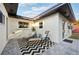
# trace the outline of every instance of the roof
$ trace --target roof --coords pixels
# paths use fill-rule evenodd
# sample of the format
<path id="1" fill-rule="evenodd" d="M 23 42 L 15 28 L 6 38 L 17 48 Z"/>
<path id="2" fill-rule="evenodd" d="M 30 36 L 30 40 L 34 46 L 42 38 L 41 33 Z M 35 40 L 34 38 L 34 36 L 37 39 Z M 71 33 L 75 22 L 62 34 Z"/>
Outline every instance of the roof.
<path id="1" fill-rule="evenodd" d="M 18 3 L 4 3 L 4 5 L 7 11 L 9 16 L 11 17 L 15 17 L 15 18 L 28 20 L 32 20 L 32 18 L 20 16 L 21 15 L 17 15 Z"/>
<path id="2" fill-rule="evenodd" d="M 75 19 L 75 17 L 70 3 L 60 3 L 54 6 L 42 13 L 33 18 L 32 20 L 37 20 L 43 18 L 52 14 L 58 12 L 65 16 L 67 19 L 71 21 L 71 20 L 74 21 Z M 19 18 L 17 14 L 18 3 L 4 3 L 4 5 L 7 11 L 9 16 L 15 16 L 16 17 L 17 16 Z M 20 17 L 23 19 L 29 19 L 30 20 L 32 18 L 24 17 Z"/>
<path id="3" fill-rule="evenodd" d="M 18 3 L 4 3 L 4 5 L 8 13 L 8 15 L 16 16 L 17 11 Z"/>
<path id="4" fill-rule="evenodd" d="M 71 4 L 67 3 L 63 3 L 65 4 L 61 3 L 59 4 L 58 4 L 52 7 L 39 15 L 38 14 L 35 18 L 34 16 L 34 19 L 38 19 L 43 18 L 52 14 L 58 12 L 65 16 L 67 19 L 68 17 L 68 21 L 69 19 L 71 22 L 71 20 L 75 21 L 75 17 L 72 9 Z"/>

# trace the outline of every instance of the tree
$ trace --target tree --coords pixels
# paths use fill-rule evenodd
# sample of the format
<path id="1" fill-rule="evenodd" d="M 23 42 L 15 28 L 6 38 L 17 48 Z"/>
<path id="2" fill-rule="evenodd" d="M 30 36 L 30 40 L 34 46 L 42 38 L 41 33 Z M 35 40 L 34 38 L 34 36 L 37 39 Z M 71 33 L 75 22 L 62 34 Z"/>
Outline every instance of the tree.
<path id="1" fill-rule="evenodd" d="M 79 20 L 77 21 L 78 23 L 79 25 Z"/>
<path id="2" fill-rule="evenodd" d="M 77 22 L 78 26 L 79 24 L 79 19 Z"/>

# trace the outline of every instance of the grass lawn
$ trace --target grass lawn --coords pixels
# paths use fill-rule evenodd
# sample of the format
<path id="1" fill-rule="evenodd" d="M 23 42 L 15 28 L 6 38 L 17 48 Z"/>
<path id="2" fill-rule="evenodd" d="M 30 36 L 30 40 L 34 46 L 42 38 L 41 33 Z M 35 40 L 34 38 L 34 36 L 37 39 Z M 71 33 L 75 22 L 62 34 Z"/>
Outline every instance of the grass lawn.
<path id="1" fill-rule="evenodd" d="M 72 34 L 69 38 L 75 39 L 79 39 L 79 33 L 72 33 Z"/>

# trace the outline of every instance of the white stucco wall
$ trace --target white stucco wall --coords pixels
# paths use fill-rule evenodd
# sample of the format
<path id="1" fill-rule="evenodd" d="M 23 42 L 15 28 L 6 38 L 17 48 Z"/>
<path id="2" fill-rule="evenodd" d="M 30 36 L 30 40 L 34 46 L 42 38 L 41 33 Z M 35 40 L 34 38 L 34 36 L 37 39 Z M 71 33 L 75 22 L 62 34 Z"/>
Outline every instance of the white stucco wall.
<path id="1" fill-rule="evenodd" d="M 32 31 L 31 30 L 32 22 L 27 20 L 20 19 L 9 17 L 8 22 L 8 37 L 9 39 L 16 38 L 27 37 L 31 35 Z M 19 25 L 18 24 L 19 21 L 26 22 L 30 23 L 29 24 L 29 28 L 18 28 Z M 14 32 L 18 32 L 16 31 L 20 31 L 16 34 L 11 34 Z"/>
<path id="2" fill-rule="evenodd" d="M 48 31 L 46 30 L 50 31 L 49 35 L 51 40 L 57 42 L 58 42 L 58 19 L 59 21 L 58 16 L 60 14 L 57 13 L 55 14 L 53 14 L 47 17 L 43 18 L 39 20 L 35 23 L 36 25 L 36 29 L 38 34 L 45 34 L 45 31 Z M 43 28 L 41 29 L 39 29 L 39 22 L 43 22 Z"/>
<path id="3" fill-rule="evenodd" d="M 58 13 L 54 13 L 56 14 L 53 14 L 47 17 L 41 19 L 36 22 L 35 25 L 36 29 L 38 34 L 42 34 L 42 36 L 45 32 L 45 31 L 49 30 L 50 31 L 49 36 L 51 40 L 57 42 L 57 43 L 63 40 L 62 35 L 62 31 L 63 31 L 62 29 L 63 25 L 62 27 L 63 23 L 62 25 L 63 19 L 66 23 L 65 28 L 66 31 L 64 36 L 66 36 L 63 38 L 68 38 L 72 33 L 72 31 L 68 29 L 68 26 L 67 28 L 69 21 L 67 21 L 67 19 L 65 17 Z M 41 30 L 39 27 L 39 22 L 43 22 L 43 28 Z"/>
<path id="4" fill-rule="evenodd" d="M 64 20 L 66 25 L 65 26 L 65 33 L 64 38 L 65 38 L 69 37 L 72 33 L 72 31 L 68 29 L 68 26 L 67 28 L 69 21 L 67 21 L 67 19 L 65 17 L 58 13 L 54 13 L 56 14 L 53 14 L 49 16 L 36 21 L 34 25 L 33 26 L 35 26 L 37 33 L 40 34 L 44 35 L 46 33 L 44 32 L 48 30 L 49 31 L 50 31 L 49 35 L 51 40 L 57 42 L 59 42 L 63 40 L 62 35 L 62 30 L 63 32 L 62 28 L 63 26 L 62 25 L 64 24 L 62 24 Z M 33 22 L 31 21 L 20 19 L 13 18 L 9 17 L 8 22 L 8 37 L 9 39 L 14 38 L 28 37 L 31 36 L 32 32 L 31 30 L 32 26 Z M 29 22 L 29 28 L 25 29 L 22 29 L 18 28 L 18 23 L 19 21 L 28 22 Z M 43 22 L 43 27 L 41 30 L 39 27 L 39 22 Z M 19 30 L 23 30 L 17 34 L 12 35 L 13 31 L 14 32 Z"/>
<path id="5" fill-rule="evenodd" d="M 7 25 L 6 21 L 8 21 L 6 19 L 8 16 L 4 6 L 1 2 L 0 5 L 0 11 L 4 14 L 5 18 L 5 19 L 4 23 L 0 23 L 0 55 L 3 50 L 7 42 L 7 31 L 6 33 L 7 29 L 6 31 L 6 23 Z"/>
<path id="6" fill-rule="evenodd" d="M 69 19 L 67 19 L 63 16 L 60 14 L 59 15 L 59 26 L 58 24 L 59 28 L 59 39 L 62 39 L 59 41 L 61 41 L 66 38 L 67 38 L 72 35 L 72 30 L 67 28 L 69 27 L 67 26 L 71 23 L 67 20 Z M 64 37 L 65 38 L 61 37 L 64 36 L 62 35 L 63 29 L 62 30 L 63 26 L 63 20 L 65 23 L 64 29 L 65 27 L 64 32 L 65 30 Z"/>

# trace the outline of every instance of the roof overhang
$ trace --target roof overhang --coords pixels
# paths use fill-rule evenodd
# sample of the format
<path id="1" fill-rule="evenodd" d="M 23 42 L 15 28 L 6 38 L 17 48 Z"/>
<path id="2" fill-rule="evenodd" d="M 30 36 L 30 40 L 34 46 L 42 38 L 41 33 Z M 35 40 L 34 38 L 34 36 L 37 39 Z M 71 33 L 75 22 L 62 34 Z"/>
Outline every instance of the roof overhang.
<path id="1" fill-rule="evenodd" d="M 6 9 L 6 11 L 7 11 L 9 16 L 16 16 L 18 5 L 18 3 L 4 3 L 4 5 Z"/>
<path id="2" fill-rule="evenodd" d="M 62 14 L 64 16 L 70 21 L 72 22 L 75 21 L 75 17 L 70 3 L 61 3 L 59 4 L 58 4 L 51 8 L 39 15 L 35 17 L 34 16 L 34 20 L 43 18 L 52 14 L 58 12 Z"/>
<path id="3" fill-rule="evenodd" d="M 37 20 L 43 18 L 52 14 L 58 12 L 60 13 L 64 16 L 70 21 L 72 22 L 75 21 L 75 17 L 70 3 L 60 3 L 54 6 L 42 13 L 33 18 L 24 17 L 20 16 L 17 15 L 17 11 L 19 3 L 4 3 L 4 5 L 8 13 L 8 15 L 14 17 L 23 19 L 28 20 L 26 19 L 31 20 Z"/>
<path id="4" fill-rule="evenodd" d="M 9 16 L 12 17 L 20 19 L 28 20 L 32 20 L 32 18 L 20 16 L 21 15 L 17 15 L 17 12 L 19 3 L 4 3 L 4 5 L 6 9 L 6 11 L 7 11 Z"/>

